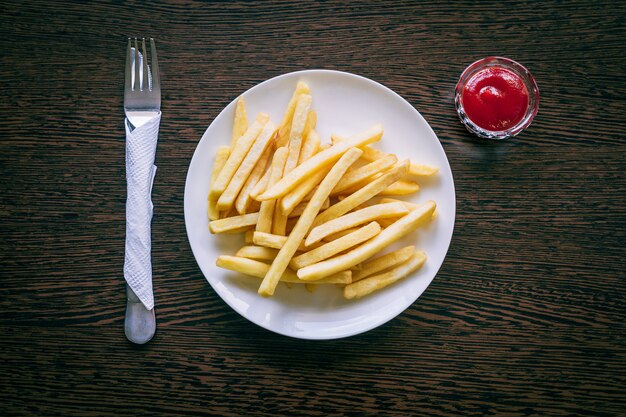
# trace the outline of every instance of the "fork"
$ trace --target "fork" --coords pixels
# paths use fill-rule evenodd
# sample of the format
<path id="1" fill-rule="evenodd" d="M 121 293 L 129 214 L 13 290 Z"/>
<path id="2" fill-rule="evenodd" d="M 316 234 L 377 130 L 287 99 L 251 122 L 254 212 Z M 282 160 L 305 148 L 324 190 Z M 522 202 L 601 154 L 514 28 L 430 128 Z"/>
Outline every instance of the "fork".
<path id="1" fill-rule="evenodd" d="M 161 105 L 161 101 L 160 80 L 156 48 L 154 39 L 150 37 L 150 49 L 152 61 L 152 68 L 147 64 L 148 56 L 146 52 L 146 48 L 145 37 L 141 41 L 142 50 L 140 55 L 137 38 L 134 39 L 134 56 L 131 38 L 128 41 L 125 74 L 124 105 L 124 109 L 127 117 L 134 127 L 139 127 L 159 113 Z"/>
<path id="2" fill-rule="evenodd" d="M 134 42 L 129 37 L 127 49 L 125 72 L 124 105 L 125 115 L 134 130 L 159 115 L 161 104 L 160 80 L 156 48 L 154 40 L 150 37 L 150 51 L 151 65 L 148 64 L 148 55 L 146 51 L 146 38 L 141 38 L 141 51 L 140 53 L 138 39 L 134 37 Z M 133 291 L 127 283 L 126 290 L 127 305 L 125 319 L 125 335 L 132 343 L 143 344 L 152 339 L 156 329 L 156 321 L 154 309 L 148 310 Z"/>

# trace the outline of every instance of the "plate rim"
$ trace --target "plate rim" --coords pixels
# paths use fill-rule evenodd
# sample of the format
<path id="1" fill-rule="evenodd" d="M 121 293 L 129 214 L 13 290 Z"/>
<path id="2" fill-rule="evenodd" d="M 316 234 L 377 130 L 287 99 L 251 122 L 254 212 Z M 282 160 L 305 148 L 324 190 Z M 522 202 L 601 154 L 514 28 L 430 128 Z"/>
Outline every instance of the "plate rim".
<path id="1" fill-rule="evenodd" d="M 196 144 L 193 154 L 188 166 L 185 181 L 183 204 L 184 219 L 187 236 L 187 241 L 192 251 L 197 265 L 205 279 L 220 299 L 239 315 L 250 322 L 270 332 L 295 339 L 308 340 L 333 340 L 346 338 L 362 334 L 379 327 L 387 323 L 400 315 L 416 302 L 431 284 L 436 277 L 447 257 L 454 234 L 456 223 L 456 191 L 452 169 L 447 155 L 439 138 L 427 121 L 411 103 L 392 89 L 381 83 L 361 75 L 346 71 L 323 69 L 307 69 L 284 73 L 267 79 L 252 86 L 236 96 L 213 118 Z M 378 321 L 374 321 L 363 327 L 359 327 L 339 335 L 319 335 L 306 333 L 300 334 L 295 334 L 273 328 L 263 323 L 245 315 L 228 298 L 224 297 L 204 273 L 200 265 L 196 251 L 191 243 L 190 230 L 190 224 L 186 211 L 191 168 L 199 149 L 199 145 L 213 124 L 239 97 L 243 96 L 251 90 L 258 88 L 265 84 L 276 81 L 282 78 L 293 77 L 307 74 L 332 74 L 353 77 L 379 88 L 383 89 L 397 98 L 403 105 L 408 107 L 425 125 L 432 133 L 443 155 L 451 176 L 452 208 L 451 229 L 450 238 L 447 242 L 441 263 L 436 269 L 429 283 L 419 295 L 396 312 Z"/>

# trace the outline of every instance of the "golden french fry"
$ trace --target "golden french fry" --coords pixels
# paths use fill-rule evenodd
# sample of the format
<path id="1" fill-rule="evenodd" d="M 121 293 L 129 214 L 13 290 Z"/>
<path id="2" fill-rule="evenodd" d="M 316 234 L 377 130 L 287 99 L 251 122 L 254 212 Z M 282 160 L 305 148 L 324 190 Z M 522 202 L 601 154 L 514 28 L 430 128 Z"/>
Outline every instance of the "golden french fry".
<path id="1" fill-rule="evenodd" d="M 289 218 L 296 217 L 298 217 L 303 213 L 305 208 L 308 203 L 308 201 L 304 201 L 294 208 L 289 214 Z M 330 199 L 326 199 L 322 205 L 320 210 L 327 209 L 330 205 Z"/>
<path id="2" fill-rule="evenodd" d="M 211 189 L 221 170 L 225 165 L 227 160 L 230 153 L 230 148 L 227 146 L 220 146 L 217 151 L 213 168 L 210 181 L 210 187 Z M 217 196 L 211 194 L 209 189 L 208 198 L 208 214 L 209 220 L 215 220 L 219 219 L 219 212 L 216 206 L 217 202 Z"/>
<path id="3" fill-rule="evenodd" d="M 262 113 L 257 116 L 255 121 L 249 128 L 244 135 L 237 140 L 234 147 L 231 152 L 227 161 L 216 180 L 211 190 L 212 194 L 219 197 L 224 191 L 238 168 L 256 139 L 269 119 L 269 115 Z"/>
<path id="4" fill-rule="evenodd" d="M 248 123 L 246 111 L 245 106 L 245 101 L 243 96 L 240 96 L 236 103 L 232 134 L 231 139 L 231 143 L 230 148 L 233 149 L 237 140 L 244 135 L 248 128 Z"/>
<path id="5" fill-rule="evenodd" d="M 262 201 L 260 210 L 259 221 L 256 227 L 257 231 L 270 233 L 272 230 L 272 223 L 276 200 L 272 200 Z M 277 148 L 272 161 L 271 172 L 268 182 L 268 186 L 270 186 L 278 181 L 282 175 L 282 173 L 287 156 L 288 151 L 286 147 Z"/>
<path id="6" fill-rule="evenodd" d="M 287 145 L 289 138 L 292 121 L 294 114 L 298 98 L 302 94 L 309 94 L 310 92 L 309 86 L 303 82 L 298 82 L 296 86 L 295 90 L 290 100 L 286 109 L 282 120 L 279 128 L 277 141 L 278 147 L 282 147 Z"/>
<path id="7" fill-rule="evenodd" d="M 270 161 L 270 165 L 261 178 L 253 188 L 251 192 L 250 191 L 250 196 L 255 200 L 257 200 L 258 196 L 266 190 L 271 172 L 271 163 Z"/>
<path id="8" fill-rule="evenodd" d="M 391 225 L 397 220 L 395 219 L 389 218 L 387 219 L 381 219 L 378 221 L 380 225 L 383 229 L 385 229 Z"/>
<path id="9" fill-rule="evenodd" d="M 276 128 L 272 122 L 268 121 L 243 160 L 231 179 L 227 187 L 218 199 L 217 206 L 218 210 L 229 210 L 233 205 L 246 180 L 265 151 L 274 135 Z"/>
<path id="10" fill-rule="evenodd" d="M 421 188 L 418 184 L 412 181 L 399 180 L 389 186 L 378 195 L 385 196 L 389 196 L 406 195 L 416 193 Z"/>
<path id="11" fill-rule="evenodd" d="M 308 113 L 303 132 L 303 140 L 305 144 L 309 139 L 311 132 L 315 132 L 315 129 L 317 121 L 317 116 L 316 111 L 312 110 Z M 319 143 L 321 143 L 321 139 L 317 145 L 317 149 L 312 153 L 308 155 L 302 156 L 302 151 L 299 158 L 298 163 L 299 164 L 310 157 L 316 153 L 319 148 Z M 319 140 L 319 135 L 315 134 Z"/>
<path id="12" fill-rule="evenodd" d="M 219 233 L 230 234 L 237 234 L 244 233 L 248 231 L 254 231 L 254 225 L 248 225 L 250 226 L 245 226 L 234 229 L 230 229 Z"/>
<path id="13" fill-rule="evenodd" d="M 418 179 L 421 178 L 430 177 L 436 174 L 439 170 L 439 168 L 422 164 L 411 163 L 407 175 Z M 390 155 L 384 152 L 369 146 L 362 147 L 364 153 L 362 158 L 372 162 Z M 347 139 L 336 135 L 331 135 L 331 139 L 333 144 L 341 142 Z"/>
<path id="14" fill-rule="evenodd" d="M 279 235 L 263 232 L 254 231 L 252 238 L 252 243 L 259 246 L 275 249 L 279 249 L 283 247 L 287 241 L 288 236 Z M 309 251 L 322 245 L 321 244 L 313 245 L 309 247 L 304 246 L 304 243 L 300 243 L 302 244 L 296 249 L 299 251 Z"/>
<path id="15" fill-rule="evenodd" d="M 258 222 L 259 216 L 259 212 L 249 214 L 231 217 L 226 218 L 212 221 L 209 224 L 209 229 L 211 233 L 223 233 L 237 229 L 244 228 L 248 226 L 254 226 Z"/>
<path id="16" fill-rule="evenodd" d="M 353 272 L 353 283 L 374 274 L 396 266 L 406 261 L 414 255 L 415 251 L 415 246 L 408 246 L 395 251 L 368 261 L 357 265 L 352 268 Z"/>
<path id="17" fill-rule="evenodd" d="M 382 137 L 383 131 L 382 125 L 375 125 L 368 129 L 350 138 L 345 141 L 332 146 L 318 153 L 286 175 L 276 184 L 270 187 L 262 194 L 257 197 L 260 201 L 279 198 L 283 196 L 298 185 L 304 181 L 314 172 L 337 161 L 350 148 L 363 146 L 378 141 Z"/>
<path id="18" fill-rule="evenodd" d="M 216 261 L 216 266 L 262 279 L 270 268 L 270 265 L 256 260 L 234 256 L 220 255 Z M 342 271 L 339 273 L 328 277 L 323 281 L 316 281 L 316 284 L 349 284 L 351 281 L 351 271 Z M 294 271 L 286 269 L 280 277 L 280 281 L 291 283 L 298 283 L 302 284 L 306 282 L 299 279 Z"/>
<path id="19" fill-rule="evenodd" d="M 308 114 L 312 101 L 312 96 L 308 94 L 302 94 L 298 97 L 291 126 L 288 145 L 289 151 L 288 157 L 285 166 L 283 175 L 288 174 L 297 166 L 302 146 L 303 138 L 303 134 Z"/>
<path id="20" fill-rule="evenodd" d="M 331 257 L 345 250 L 355 246 L 377 235 L 381 231 L 381 227 L 376 222 L 372 222 L 345 236 L 321 246 L 308 252 L 306 252 L 293 258 L 290 263 L 291 267 L 296 270 Z"/>
<path id="21" fill-rule="evenodd" d="M 245 182 L 235 202 L 235 208 L 239 214 L 246 214 L 246 211 L 256 202 L 251 195 L 252 190 L 259 181 L 268 168 L 270 155 L 272 151 L 271 143 L 263 153 Z M 251 209 L 250 211 L 259 211 L 257 210 Z"/>
<path id="22" fill-rule="evenodd" d="M 288 237 L 286 242 L 279 252 L 262 282 L 258 291 L 259 295 L 268 296 L 273 295 L 276 286 L 286 268 L 309 230 L 323 203 L 329 196 L 331 191 L 352 164 L 359 158 L 362 152 L 359 148 L 350 148 L 343 154 L 321 183 L 313 198 L 309 203 Z M 297 168 L 291 172 L 296 172 Z M 305 162 L 301 167 L 308 163 Z"/>
<path id="23" fill-rule="evenodd" d="M 324 167 L 310 175 L 311 176 L 290 191 L 280 200 L 280 209 L 283 213 L 290 214 L 295 208 L 299 204 L 304 201 L 310 201 L 310 198 L 307 200 L 308 196 L 330 171 L 331 167 Z"/>
<path id="24" fill-rule="evenodd" d="M 330 220 L 338 217 L 346 213 L 365 202 L 371 198 L 377 195 L 390 185 L 404 176 L 408 169 L 409 161 L 406 160 L 397 164 L 388 172 L 379 178 L 373 181 L 366 186 L 347 197 L 329 208 L 319 215 L 314 222 L 315 227 Z"/>
<path id="25" fill-rule="evenodd" d="M 302 163 L 310 158 L 318 152 L 320 148 L 321 140 L 319 136 L 315 130 L 311 130 L 305 138 L 301 151 L 299 158 L 298 165 Z"/>
<path id="26" fill-rule="evenodd" d="M 344 297 L 347 299 L 360 298 L 373 292 L 383 288 L 399 280 L 404 278 L 422 266 L 426 260 L 425 252 L 417 251 L 412 255 L 410 259 L 388 271 L 381 274 L 371 276 L 363 279 L 355 283 L 349 284 L 344 288 Z"/>
<path id="27" fill-rule="evenodd" d="M 439 172 L 439 168 L 428 165 L 412 163 L 409 170 L 409 176 L 415 177 L 417 178 L 430 177 Z"/>
<path id="28" fill-rule="evenodd" d="M 380 200 L 380 203 L 388 203 L 399 202 L 404 204 L 407 209 L 412 210 L 416 209 L 415 208 L 419 207 L 419 204 L 417 204 L 397 199 L 396 199 L 385 197 Z"/>
<path id="29" fill-rule="evenodd" d="M 285 214 L 292 215 L 291 213 L 297 205 L 302 203 L 304 201 L 309 201 L 315 188 L 327 174 L 332 166 L 328 166 L 321 170 L 316 172 L 309 178 L 285 195 L 280 201 L 280 210 Z M 318 142 L 320 141 L 319 137 L 315 131 L 311 131 L 312 140 Z M 327 149 L 332 145 L 327 143 L 319 146 L 319 151 Z M 305 151 L 308 160 L 309 158 L 309 151 L 303 149 L 303 155 Z M 323 207 L 321 208 L 325 209 L 328 207 Z"/>
<path id="30" fill-rule="evenodd" d="M 389 203 L 385 204 L 379 204 L 364 208 L 344 215 L 314 227 L 310 232 L 305 241 L 305 247 L 320 241 L 325 237 L 346 229 L 352 228 L 375 220 L 402 216 L 408 214 L 409 210 L 401 203 Z"/>
<path id="31" fill-rule="evenodd" d="M 274 215 L 273 213 L 272 230 L 273 234 L 285 236 L 286 234 L 286 227 L 288 219 L 288 215 L 282 213 L 277 204 L 275 204 Z"/>
<path id="32" fill-rule="evenodd" d="M 369 180 L 375 175 L 391 167 L 398 162 L 396 157 L 393 155 L 389 155 L 385 157 L 370 163 L 352 171 L 347 173 L 337 185 L 331 194 L 332 195 L 336 195 L 353 187 L 361 188 L 365 181 Z"/>
<path id="33" fill-rule="evenodd" d="M 331 242 L 349 234 L 361 229 L 361 227 L 353 227 L 355 228 L 351 228 L 337 232 L 323 238 L 324 243 L 325 242 Z M 376 222 L 379 223 L 379 221 Z"/>
<path id="34" fill-rule="evenodd" d="M 364 261 L 378 252 L 409 233 L 415 230 L 422 224 L 431 219 L 432 213 L 436 207 L 435 201 L 428 201 L 419 208 L 402 217 L 375 237 L 351 251 L 347 253 L 303 268 L 297 271 L 298 277 L 303 280 L 312 281 L 316 280 L 340 271 L 348 269 Z"/>
<path id="35" fill-rule="evenodd" d="M 246 258 L 258 260 L 267 260 L 272 261 L 275 257 L 279 250 L 260 246 L 244 246 L 240 248 L 236 254 L 237 257 L 241 257 Z"/>

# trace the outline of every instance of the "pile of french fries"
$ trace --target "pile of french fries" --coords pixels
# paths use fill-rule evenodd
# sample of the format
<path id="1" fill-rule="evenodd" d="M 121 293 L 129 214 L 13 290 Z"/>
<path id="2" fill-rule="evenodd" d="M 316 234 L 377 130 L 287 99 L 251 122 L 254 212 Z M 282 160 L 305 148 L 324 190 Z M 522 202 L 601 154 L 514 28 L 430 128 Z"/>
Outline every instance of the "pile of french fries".
<path id="1" fill-rule="evenodd" d="M 280 281 L 287 284 L 305 284 L 311 292 L 317 285 L 330 284 L 342 287 L 346 299 L 360 298 L 400 280 L 421 267 L 426 259 L 425 253 L 409 246 L 381 256 L 374 257 L 390 245 L 435 218 L 435 201 L 414 204 L 388 197 L 411 194 L 419 190 L 418 180 L 437 174 L 438 168 L 399 160 L 395 155 L 385 153 L 369 146 L 383 137 L 383 126 L 375 125 L 350 137 L 331 136 L 331 143 L 323 144 L 315 129 L 317 120 L 310 88 L 306 83 L 299 81 L 279 125 L 275 125 L 267 114 L 262 113 L 249 125 L 243 97 L 239 98 L 236 107 L 230 146 L 222 146 L 218 149 L 211 177 L 208 198 L 209 229 L 211 233 L 244 233 L 245 245 L 234 256 L 222 255 L 217 258 L 217 266 L 261 279 L 258 294 L 271 297 Z"/>

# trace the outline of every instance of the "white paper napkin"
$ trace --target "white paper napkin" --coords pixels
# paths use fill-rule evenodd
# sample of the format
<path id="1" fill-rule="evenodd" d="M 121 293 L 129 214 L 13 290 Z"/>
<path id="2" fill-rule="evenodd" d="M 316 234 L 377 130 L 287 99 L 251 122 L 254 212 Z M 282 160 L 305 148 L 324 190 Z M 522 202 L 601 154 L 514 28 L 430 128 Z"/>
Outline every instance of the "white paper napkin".
<path id="1" fill-rule="evenodd" d="M 125 122 L 126 134 L 126 168 L 127 190 L 126 215 L 126 234 L 124 276 L 129 286 L 148 310 L 154 309 L 154 301 L 152 281 L 151 250 L 151 223 L 153 212 L 153 205 L 151 199 L 151 192 L 154 178 L 157 168 L 154 164 L 161 113 L 135 129 L 127 118 Z"/>

